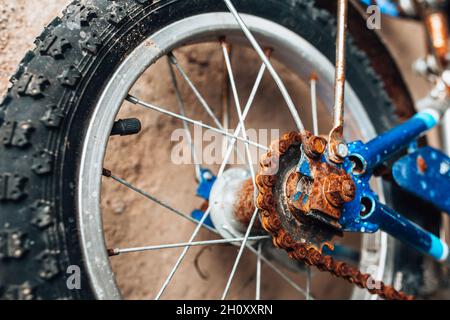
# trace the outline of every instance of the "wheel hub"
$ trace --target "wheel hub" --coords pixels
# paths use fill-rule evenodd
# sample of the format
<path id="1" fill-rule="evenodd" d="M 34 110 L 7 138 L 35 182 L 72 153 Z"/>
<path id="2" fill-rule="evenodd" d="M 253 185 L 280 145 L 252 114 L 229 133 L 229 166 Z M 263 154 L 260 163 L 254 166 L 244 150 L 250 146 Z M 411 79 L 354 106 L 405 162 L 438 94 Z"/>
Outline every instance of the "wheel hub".
<path id="1" fill-rule="evenodd" d="M 218 177 L 213 186 L 210 193 L 211 219 L 221 236 L 226 239 L 240 237 L 244 237 L 246 231 L 255 210 L 255 192 L 252 180 L 248 171 L 243 168 L 232 168 L 225 171 L 221 177 Z M 263 251 L 270 260 L 274 260 L 290 270 L 296 272 L 305 268 L 305 264 L 301 262 L 289 259 L 283 252 L 274 247 L 271 241 L 268 240 L 263 243 Z M 254 233 L 260 233 L 262 230 L 261 222 L 258 218 L 254 223 L 253 230 Z M 232 243 L 238 247 L 241 243 Z"/>
<path id="2" fill-rule="evenodd" d="M 232 168 L 225 171 L 215 182 L 211 190 L 209 201 L 211 208 L 211 220 L 223 238 L 232 238 L 244 236 L 252 215 L 255 209 L 254 202 L 255 195 L 252 181 L 249 172 L 242 168 Z"/>

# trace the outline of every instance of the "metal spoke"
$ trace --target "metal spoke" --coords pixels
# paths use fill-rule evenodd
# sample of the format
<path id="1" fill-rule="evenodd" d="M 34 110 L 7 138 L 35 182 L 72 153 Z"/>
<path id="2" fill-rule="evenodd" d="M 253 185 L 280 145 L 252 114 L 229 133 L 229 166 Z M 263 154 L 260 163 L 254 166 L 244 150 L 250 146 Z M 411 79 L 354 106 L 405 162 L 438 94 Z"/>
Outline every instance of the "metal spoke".
<path id="1" fill-rule="evenodd" d="M 263 255 L 260 255 L 261 260 L 265 263 L 276 273 L 295 289 L 305 297 L 307 296 L 306 291 L 298 285 L 289 277 L 277 267 L 268 259 Z M 246 244 L 246 248 L 253 252 L 257 257 L 258 255 L 257 249 L 248 244 Z M 231 236 L 236 237 L 236 236 L 233 231 L 228 228 L 225 229 Z M 314 299 L 310 294 L 310 299 L 314 301 Z"/>
<path id="2" fill-rule="evenodd" d="M 278 268 L 269 260 L 263 255 L 259 256 L 263 262 L 267 264 L 270 268 L 282 278 L 296 290 L 304 296 L 306 297 L 307 296 L 306 292 L 289 277 L 282 271 Z M 247 248 L 251 251 L 257 255 L 257 250 L 252 247 L 253 246 L 247 245 Z M 314 299 L 310 294 L 310 300 L 314 300 Z"/>
<path id="3" fill-rule="evenodd" d="M 223 73 L 222 94 L 222 121 L 224 129 L 228 129 L 229 127 L 230 104 L 230 91 L 229 80 L 225 61 L 224 59 L 223 68 Z M 229 53 L 231 56 L 232 49 L 231 44 L 229 47 Z"/>
<path id="4" fill-rule="evenodd" d="M 230 0 L 224 0 L 225 3 L 229 10 L 232 14 L 241 28 L 247 38 L 257 53 L 260 58 L 264 63 L 276 83 L 282 94 L 284 99 L 287 104 L 292 116 L 299 131 L 304 132 L 305 130 L 304 126 L 302 122 L 295 106 L 292 99 L 289 94 L 281 78 L 275 70 L 269 60 L 265 55 L 262 49 L 251 32 L 248 28 L 243 20 Z"/>
<path id="5" fill-rule="evenodd" d="M 187 122 L 213 131 L 218 133 L 243 142 L 248 143 L 268 152 L 269 148 L 253 141 L 248 141 L 235 134 L 231 134 L 211 126 L 204 124 L 201 122 L 178 114 L 167 110 L 158 106 L 144 102 L 137 98 L 129 94 L 126 98 L 127 101 L 136 105 L 140 105 L 141 106 L 173 117 Z"/>
<path id="6" fill-rule="evenodd" d="M 267 264 L 271 269 L 281 277 L 296 290 L 304 296 L 306 297 L 307 293 L 289 277 L 282 271 L 278 268 L 270 261 L 263 255 L 261 255 L 261 260 Z M 256 254 L 257 254 L 256 249 L 250 246 L 246 247 L 249 249 Z M 310 295 L 310 300 L 314 300 L 313 296 Z"/>
<path id="7" fill-rule="evenodd" d="M 237 88 L 232 69 L 231 64 L 229 53 L 227 46 L 229 46 L 224 42 L 221 43 L 226 64 L 228 73 L 228 76 L 232 90 L 233 95 L 236 108 L 239 120 L 239 123 L 242 128 L 241 133 L 244 140 L 249 140 L 246 133 L 246 129 L 243 118 L 239 96 L 237 90 Z M 256 188 L 255 174 L 251 154 L 249 149 L 249 145 L 246 143 L 245 145 L 247 158 L 252 180 L 255 188 Z"/>
<path id="8" fill-rule="evenodd" d="M 196 153 L 195 146 L 192 139 L 191 133 L 189 129 L 188 124 L 184 119 L 183 122 L 183 126 L 185 130 L 187 139 L 191 150 L 192 158 L 194 164 L 197 181 L 201 181 L 201 169 L 199 161 Z M 178 84 L 173 68 L 173 66 L 168 58 L 167 62 L 168 62 L 169 71 L 171 80 L 176 94 L 181 115 L 185 117 L 186 115 L 185 106 Z"/>
<path id="9" fill-rule="evenodd" d="M 256 295 L 255 300 L 260 300 L 261 298 L 261 258 L 262 242 L 259 242 L 258 244 L 258 248 L 256 260 Z"/>
<path id="10" fill-rule="evenodd" d="M 311 95 L 311 107 L 313 123 L 313 132 L 315 136 L 319 135 L 318 119 L 317 102 L 317 77 L 314 73 L 313 75 L 312 73 L 310 81 Z"/>
<path id="11" fill-rule="evenodd" d="M 248 114 L 253 103 L 260 84 L 264 75 L 266 68 L 264 64 L 262 64 L 258 73 L 255 83 L 253 87 L 246 105 L 244 109 L 243 116 L 244 120 L 247 118 Z M 229 146 L 227 151 L 224 156 L 225 162 L 227 162 L 229 157 L 230 157 L 232 150 L 231 146 Z M 234 133 L 239 134 L 242 128 L 240 121 Z M 233 139 L 232 144 L 233 144 L 237 141 Z"/>
<path id="12" fill-rule="evenodd" d="M 224 129 L 218 118 L 216 116 L 208 104 L 194 84 L 182 67 L 179 64 L 176 58 L 172 52 L 168 54 L 169 61 L 174 65 L 185 80 L 199 101 L 202 106 L 205 110 L 210 116 L 213 120 L 216 126 L 222 130 Z"/>
<path id="13" fill-rule="evenodd" d="M 159 245 L 138 247 L 130 248 L 117 248 L 110 250 L 110 255 L 115 256 L 122 254 L 148 251 L 152 251 L 164 249 L 169 249 L 185 247 L 200 246 L 214 245 L 223 244 L 229 244 L 238 242 L 242 242 L 245 238 L 236 238 L 234 239 L 222 239 L 202 241 L 187 243 L 180 243 Z M 249 240 L 254 241 L 268 239 L 270 236 L 256 236 L 254 237 L 250 237 Z"/>
<path id="14" fill-rule="evenodd" d="M 311 274 L 311 267 L 309 266 L 307 266 L 306 273 L 306 298 L 307 300 L 311 300 L 311 279 L 312 281 Z"/>
<path id="15" fill-rule="evenodd" d="M 131 184 L 120 178 L 111 174 L 108 175 L 108 176 L 123 185 L 138 193 L 168 209 L 174 213 L 198 225 L 198 221 L 176 209 L 175 209 L 145 192 L 139 189 Z M 247 244 L 246 243 L 246 247 L 258 257 L 272 269 L 284 279 L 294 288 L 301 293 L 306 295 L 305 291 L 296 284 L 293 280 L 288 277 L 272 263 L 266 258 L 261 254 L 260 256 L 258 253 L 251 245 Z M 215 234 L 219 235 L 219 232 L 215 229 L 203 224 L 202 226 Z"/>
<path id="16" fill-rule="evenodd" d="M 198 221 L 176 209 L 175 209 L 145 192 L 141 190 L 133 185 L 118 177 L 109 173 L 106 177 L 110 177 L 121 184 L 140 194 L 154 202 L 155 202 L 166 208 L 176 214 L 198 225 Z M 293 280 L 288 277 L 280 270 L 261 254 L 261 255 L 250 245 L 246 243 L 246 247 L 258 257 L 272 269 L 284 279 L 294 288 L 301 293 L 305 295 L 305 291 L 296 284 Z M 202 226 L 215 234 L 219 235 L 219 232 L 215 229 L 203 224 Z"/>
<path id="17" fill-rule="evenodd" d="M 155 300 L 159 300 L 162 295 L 173 277 L 175 273 L 178 269 L 180 265 L 187 253 L 190 247 L 186 246 L 183 250 L 182 254 L 179 257 L 176 263 L 169 274 L 160 290 L 157 295 L 155 299 Z M 211 211 L 211 207 L 208 207 L 203 216 L 198 223 L 193 233 L 188 241 L 188 243 L 192 243 L 193 241 L 196 237 L 208 216 L 209 216 Z"/>
<path id="18" fill-rule="evenodd" d="M 228 71 L 229 78 L 235 102 L 236 109 L 239 117 L 239 122 L 242 128 L 242 132 L 243 138 L 247 140 L 245 124 L 244 123 L 241 107 L 235 81 L 227 48 L 226 43 L 222 42 L 223 53 L 224 55 Z M 236 271 L 240 261 L 246 244 L 249 237 L 258 213 L 259 209 L 257 207 L 253 214 L 245 235 L 244 239 L 242 243 L 238 254 L 229 277 L 227 284 L 222 296 L 222 301 L 226 298 Z M 249 148 L 248 144 L 245 145 L 246 148 L 247 158 L 251 175 L 255 189 L 256 189 L 255 173 L 253 167 L 252 163 L 252 159 Z"/>
<path id="19" fill-rule="evenodd" d="M 108 177 L 110 177 L 118 182 L 151 200 L 172 211 L 177 214 L 190 220 L 194 220 L 197 225 L 191 237 L 188 242 L 188 244 L 191 244 L 195 238 L 202 227 L 206 228 L 216 233 L 217 231 L 203 224 L 209 215 L 212 207 L 208 207 L 201 220 L 198 222 L 194 219 L 169 206 L 163 202 L 159 200 L 145 192 L 135 187 L 131 184 L 116 176 L 108 172 Z M 161 296 L 183 260 L 190 246 L 185 246 L 183 252 L 180 256 L 160 290 L 157 295 L 155 299 L 159 300 Z"/>
<path id="20" fill-rule="evenodd" d="M 181 212 L 180 210 L 174 208 L 162 201 L 144 191 L 140 189 L 128 182 L 112 174 L 108 174 L 108 177 L 116 181 L 130 189 L 138 193 L 156 203 L 167 209 L 172 212 L 196 224 L 199 221 L 186 214 Z M 266 239 L 270 239 L 270 236 L 258 236 L 254 237 L 249 237 L 250 241 Z M 217 230 L 206 225 L 203 225 L 203 227 L 216 234 L 219 235 L 219 233 Z M 241 242 L 239 241 L 232 241 L 235 242 Z"/>
<path id="21" fill-rule="evenodd" d="M 179 257 L 176 263 L 171 271 L 157 295 L 155 299 L 159 300 L 169 283 L 172 278 L 186 255 L 190 247 L 185 247 L 183 251 Z M 239 133 L 243 128 L 239 124 L 235 131 L 236 138 L 231 141 L 231 145 L 229 146 L 223 162 L 222 163 L 217 176 L 220 177 L 223 173 L 235 143 Z M 201 227 L 206 219 L 209 215 L 211 210 L 211 206 L 209 206 L 202 218 L 198 223 L 198 225 L 188 242 L 192 242 L 195 238 Z M 260 77 L 261 71 L 258 75 L 254 88 L 256 87 L 255 92 L 257 89 L 262 79 L 262 74 Z M 249 103 L 247 113 L 250 109 L 251 103 Z M 255 96 L 251 96 L 249 100 L 253 97 Z"/>
<path id="22" fill-rule="evenodd" d="M 258 73 L 257 78 L 253 87 L 246 105 L 243 112 L 243 118 L 246 119 L 248 114 L 256 96 L 257 91 L 264 75 L 266 68 L 264 64 L 262 64 Z"/>
<path id="23" fill-rule="evenodd" d="M 231 106 L 230 99 L 230 88 L 228 74 L 225 61 L 224 59 L 222 69 L 223 73 L 222 80 L 222 90 L 221 95 L 222 95 L 221 99 L 222 107 L 222 119 L 223 127 L 227 130 L 230 126 L 230 110 Z M 228 141 L 224 139 L 222 144 L 223 150 L 226 150 L 227 145 Z M 231 56 L 232 49 L 231 44 L 228 49 Z"/>
<path id="24" fill-rule="evenodd" d="M 132 184 L 110 173 L 109 173 L 105 176 L 109 177 L 114 180 L 126 187 L 141 195 L 150 200 L 165 208 L 174 213 L 196 224 L 198 223 L 198 221 L 190 216 L 172 207 L 161 200 L 160 200 L 146 192 L 138 188 Z M 202 226 L 215 234 L 219 234 L 217 230 L 206 225 Z"/>
<path id="25" fill-rule="evenodd" d="M 225 300 L 231 286 L 232 281 L 236 272 L 238 266 L 244 251 L 245 247 L 250 235 L 250 233 L 256 219 L 259 210 L 260 209 L 256 208 L 253 214 L 245 235 L 239 250 L 239 252 L 235 261 L 231 272 L 225 288 L 221 300 Z"/>
<path id="26" fill-rule="evenodd" d="M 168 55 L 169 61 L 175 66 L 181 75 L 185 80 L 202 106 L 209 115 L 213 120 L 215 124 L 220 130 L 225 131 L 225 130 L 221 123 L 197 88 L 193 82 L 178 62 L 178 61 L 172 51 Z M 242 161 L 243 157 L 237 149 L 237 155 Z"/>

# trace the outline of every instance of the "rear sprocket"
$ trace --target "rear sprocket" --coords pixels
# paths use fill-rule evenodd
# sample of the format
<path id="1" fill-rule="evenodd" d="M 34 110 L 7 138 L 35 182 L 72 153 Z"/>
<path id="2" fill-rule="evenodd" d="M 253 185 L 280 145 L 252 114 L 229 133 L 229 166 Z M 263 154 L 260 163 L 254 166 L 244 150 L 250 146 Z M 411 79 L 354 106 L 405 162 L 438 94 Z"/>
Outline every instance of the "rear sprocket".
<path id="1" fill-rule="evenodd" d="M 301 158 L 313 156 L 317 150 L 310 150 L 315 148 L 324 153 L 323 139 L 313 136 L 309 133 L 303 134 L 292 132 L 282 136 L 280 140 L 272 143 L 269 152 L 261 158 L 260 171 L 256 178 L 258 190 L 257 205 L 260 210 L 261 221 L 263 228 L 273 236 L 273 242 L 276 247 L 286 250 L 290 258 L 302 261 L 308 265 L 316 266 L 319 270 L 329 272 L 354 284 L 386 299 L 396 299 L 409 300 L 413 297 L 375 280 L 368 274 L 363 274 L 355 267 L 343 262 L 334 260 L 331 256 L 321 254 L 324 245 L 333 250 L 333 237 L 342 235 L 335 220 L 329 219 L 330 213 L 318 212 L 314 206 L 308 207 L 308 211 L 298 209 L 306 202 L 311 203 L 307 197 L 313 196 L 313 186 L 316 182 L 298 172 L 297 168 Z M 305 199 L 297 199 L 299 193 L 307 195 Z M 338 171 L 329 174 L 338 175 Z M 316 179 L 323 181 L 322 176 Z M 326 195 L 315 195 L 320 198 Z"/>

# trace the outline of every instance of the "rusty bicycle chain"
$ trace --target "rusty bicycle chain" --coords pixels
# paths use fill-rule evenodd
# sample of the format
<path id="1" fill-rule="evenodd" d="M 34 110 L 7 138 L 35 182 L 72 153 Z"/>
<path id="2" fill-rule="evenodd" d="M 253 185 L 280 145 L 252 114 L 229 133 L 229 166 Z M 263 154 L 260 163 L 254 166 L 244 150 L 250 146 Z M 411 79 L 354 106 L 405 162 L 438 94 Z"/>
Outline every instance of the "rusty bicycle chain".
<path id="1" fill-rule="evenodd" d="M 261 212 L 261 221 L 263 228 L 273 236 L 273 241 L 275 246 L 286 250 L 291 259 L 302 261 L 308 265 L 317 267 L 320 271 L 329 272 L 338 278 L 342 278 L 359 287 L 367 289 L 372 294 L 376 294 L 384 299 L 391 300 L 413 300 L 414 297 L 397 290 L 391 286 L 386 285 L 382 282 L 377 282 L 377 286 L 369 286 L 371 275 L 363 273 L 357 268 L 345 262 L 335 260 L 330 256 L 325 255 L 311 245 L 301 243 L 293 241 L 292 237 L 283 229 L 281 221 L 278 216 L 275 207 L 273 195 L 273 187 L 278 177 L 270 171 L 273 167 L 275 161 L 285 154 L 290 147 L 295 146 L 300 146 L 302 142 L 302 137 L 300 133 L 292 132 L 282 136 L 281 140 L 272 143 L 270 150 L 260 161 L 261 171 L 256 180 L 258 189 L 257 205 Z"/>

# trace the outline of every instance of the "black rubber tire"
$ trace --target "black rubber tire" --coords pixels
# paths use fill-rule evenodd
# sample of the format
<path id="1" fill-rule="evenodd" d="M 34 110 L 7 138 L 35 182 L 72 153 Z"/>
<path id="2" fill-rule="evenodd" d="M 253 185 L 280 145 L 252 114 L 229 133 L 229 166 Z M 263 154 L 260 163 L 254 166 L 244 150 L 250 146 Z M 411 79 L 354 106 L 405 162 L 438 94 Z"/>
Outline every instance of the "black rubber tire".
<path id="1" fill-rule="evenodd" d="M 12 85 L 0 108 L 0 297 L 8 299 L 90 299 L 95 297 L 88 277 L 82 277 L 81 290 L 69 290 L 66 285 L 68 265 L 81 266 L 81 274 L 85 275 L 76 218 L 76 189 L 81 150 L 89 121 L 103 88 L 123 59 L 146 38 L 161 28 L 186 17 L 201 13 L 226 10 L 222 1 L 212 0 L 163 0 L 153 3 L 148 0 L 93 0 L 87 7 L 80 1 L 73 2 L 64 12 L 62 17 L 54 20 L 36 40 L 36 48 L 27 54 L 11 81 Z M 334 56 L 335 20 L 326 11 L 318 10 L 309 0 L 234 0 L 239 11 L 265 17 L 289 28 L 308 40 L 333 62 Z M 383 84 L 372 70 L 366 57 L 349 39 L 348 56 L 348 80 L 366 108 L 377 131 L 381 132 L 395 125 L 394 107 L 383 89 Z M 416 293 L 418 281 L 408 287 L 409 293 Z M 76 20 L 81 21 L 81 29 L 72 27 Z"/>

